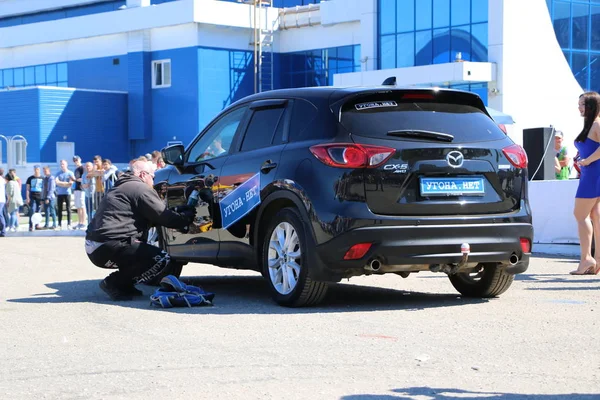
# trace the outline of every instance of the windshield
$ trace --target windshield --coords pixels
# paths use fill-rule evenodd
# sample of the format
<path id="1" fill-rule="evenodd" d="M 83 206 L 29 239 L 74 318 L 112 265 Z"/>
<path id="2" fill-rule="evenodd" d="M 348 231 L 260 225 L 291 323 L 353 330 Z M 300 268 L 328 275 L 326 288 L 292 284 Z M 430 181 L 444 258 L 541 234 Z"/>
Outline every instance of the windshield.
<path id="1" fill-rule="evenodd" d="M 341 117 L 341 124 L 352 134 L 371 137 L 401 140 L 432 140 L 432 135 L 412 135 L 394 135 L 388 133 L 400 131 L 420 131 L 444 134 L 453 136 L 452 144 L 503 139 L 505 135 L 494 122 L 478 108 L 470 105 L 447 103 L 423 100 L 412 101 L 389 99 L 384 98 L 377 101 L 363 102 L 359 101 L 344 105 Z"/>

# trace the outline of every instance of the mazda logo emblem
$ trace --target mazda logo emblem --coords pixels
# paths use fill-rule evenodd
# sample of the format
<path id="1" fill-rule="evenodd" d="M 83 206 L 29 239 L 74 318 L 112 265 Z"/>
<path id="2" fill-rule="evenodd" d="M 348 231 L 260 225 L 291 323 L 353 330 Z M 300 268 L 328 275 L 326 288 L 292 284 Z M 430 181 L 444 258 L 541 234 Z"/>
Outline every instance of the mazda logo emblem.
<path id="1" fill-rule="evenodd" d="M 462 166 L 464 161 L 464 156 L 461 152 L 457 151 L 452 151 L 447 154 L 446 159 L 447 162 L 450 167 L 457 168 Z"/>

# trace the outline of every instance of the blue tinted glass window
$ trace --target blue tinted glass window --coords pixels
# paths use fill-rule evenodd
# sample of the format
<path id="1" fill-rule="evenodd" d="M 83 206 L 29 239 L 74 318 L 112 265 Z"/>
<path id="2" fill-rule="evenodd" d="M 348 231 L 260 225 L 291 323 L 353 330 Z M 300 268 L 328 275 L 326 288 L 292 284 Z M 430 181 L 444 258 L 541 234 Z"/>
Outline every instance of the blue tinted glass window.
<path id="1" fill-rule="evenodd" d="M 360 46 L 358 45 L 352 46 L 353 48 L 353 64 L 356 69 L 359 70 L 361 69 L 361 60 L 360 62 L 361 57 Z"/>
<path id="2" fill-rule="evenodd" d="M 387 34 L 392 28 L 391 20 L 383 27 L 383 20 L 388 17 L 394 5 L 390 0 L 379 0 L 380 10 L 380 32 L 387 32 L 379 36 L 379 48 L 380 52 L 379 69 L 417 65 L 423 65 L 453 61 L 457 53 L 461 52 L 463 60 L 487 61 L 488 27 L 487 21 L 488 5 L 486 0 L 397 0 L 396 7 L 395 35 Z M 408 16 L 413 13 L 413 19 L 409 21 Z M 472 20 L 478 22 L 471 28 Z M 412 37 L 413 47 L 408 44 Z"/>
<path id="3" fill-rule="evenodd" d="M 28 67 L 24 68 L 24 84 L 27 86 L 34 85 L 35 83 L 35 71 L 34 67 Z"/>
<path id="4" fill-rule="evenodd" d="M 381 68 L 383 69 L 396 68 L 396 62 L 395 58 L 396 56 L 396 52 L 395 35 L 391 35 L 387 36 L 381 36 Z"/>
<path id="5" fill-rule="evenodd" d="M 415 13 L 414 6 L 414 0 L 397 0 L 397 32 L 406 32 L 414 30 L 414 17 Z"/>
<path id="6" fill-rule="evenodd" d="M 589 70 L 588 66 L 589 62 L 588 53 L 584 53 L 572 52 L 572 70 L 574 75 L 576 79 L 580 85 L 584 90 L 589 90 L 588 83 L 588 76 Z"/>
<path id="7" fill-rule="evenodd" d="M 429 65 L 433 63 L 432 30 L 427 30 L 425 31 L 416 32 L 415 41 L 416 48 L 415 49 L 415 65 Z"/>
<path id="8" fill-rule="evenodd" d="M 471 23 L 485 22 L 489 21 L 488 20 L 488 1 L 472 0 Z"/>
<path id="9" fill-rule="evenodd" d="M 13 70 L 11 69 L 6 69 L 4 70 L 3 71 L 3 85 L 6 87 L 14 87 Z"/>
<path id="10" fill-rule="evenodd" d="M 338 58 L 347 60 L 352 61 L 353 61 L 353 46 L 343 46 L 337 48 L 337 55 Z M 335 51 L 336 49 L 332 49 Z"/>
<path id="11" fill-rule="evenodd" d="M 572 7 L 572 48 L 579 49 L 588 49 L 588 26 L 589 18 L 590 6 L 585 4 L 578 4 L 574 3 Z"/>
<path id="12" fill-rule="evenodd" d="M 488 23 L 483 23 L 481 24 L 474 24 L 471 26 L 472 42 L 471 44 L 472 48 L 472 61 L 483 62 L 487 62 L 488 60 L 487 52 L 488 42 Z"/>
<path id="13" fill-rule="evenodd" d="M 600 92 L 600 54 L 591 57 L 590 62 L 591 67 L 590 76 L 590 90 L 597 91 L 595 92 Z"/>
<path id="14" fill-rule="evenodd" d="M 433 24 L 434 28 L 445 27 L 450 26 L 450 0 L 434 0 L 433 5 Z"/>
<path id="15" fill-rule="evenodd" d="M 565 58 L 570 65 L 571 63 L 571 52 L 569 51 L 563 50 L 563 55 L 564 53 Z"/>
<path id="16" fill-rule="evenodd" d="M 591 6 L 591 38 L 590 49 L 600 51 L 600 6 Z"/>
<path id="17" fill-rule="evenodd" d="M 35 84 L 38 85 L 44 85 L 46 82 L 45 69 L 45 65 L 40 65 L 42 66 L 36 66 L 35 69 Z"/>
<path id="18" fill-rule="evenodd" d="M 451 0 L 451 22 L 453 26 L 459 25 L 470 24 L 470 0 Z"/>
<path id="19" fill-rule="evenodd" d="M 451 44 L 451 52 L 450 56 L 452 61 L 457 59 L 461 59 L 465 61 L 471 61 L 471 44 L 470 25 L 465 26 L 456 27 L 450 28 L 452 29 Z"/>
<path id="20" fill-rule="evenodd" d="M 438 29 L 433 31 L 433 57 L 434 55 L 433 64 L 445 63 L 450 62 L 450 34 L 449 29 Z"/>
<path id="21" fill-rule="evenodd" d="M 68 87 L 67 82 L 58 82 L 57 86 L 62 87 Z"/>
<path id="22" fill-rule="evenodd" d="M 395 21 L 396 17 L 395 8 L 395 0 L 381 0 L 381 10 L 379 14 L 380 20 L 380 33 L 383 34 L 395 33 Z"/>
<path id="23" fill-rule="evenodd" d="M 556 36 L 561 47 L 566 48 L 570 47 L 569 42 L 571 28 L 570 23 L 570 16 L 571 12 L 569 3 L 554 1 L 554 10 L 553 23 Z"/>
<path id="24" fill-rule="evenodd" d="M 58 64 L 57 65 L 57 73 L 58 81 L 67 81 L 68 77 L 67 63 L 60 63 Z"/>
<path id="25" fill-rule="evenodd" d="M 22 68 L 15 68 L 14 71 L 14 85 L 15 87 L 19 87 L 24 85 L 24 69 Z"/>
<path id="26" fill-rule="evenodd" d="M 415 35 L 412 31 L 411 33 L 403 33 L 397 35 L 397 67 L 409 67 L 414 66 L 414 53 Z"/>
<path id="27" fill-rule="evenodd" d="M 0 70 L 0 89 L 4 88 L 3 79 L 3 70 Z"/>
<path id="28" fill-rule="evenodd" d="M 430 29 L 432 26 L 433 13 L 432 12 L 432 0 L 416 0 L 416 30 L 426 29 Z"/>
<path id="29" fill-rule="evenodd" d="M 56 82 L 57 80 L 57 68 L 56 64 L 50 64 L 46 66 L 46 82 Z"/>

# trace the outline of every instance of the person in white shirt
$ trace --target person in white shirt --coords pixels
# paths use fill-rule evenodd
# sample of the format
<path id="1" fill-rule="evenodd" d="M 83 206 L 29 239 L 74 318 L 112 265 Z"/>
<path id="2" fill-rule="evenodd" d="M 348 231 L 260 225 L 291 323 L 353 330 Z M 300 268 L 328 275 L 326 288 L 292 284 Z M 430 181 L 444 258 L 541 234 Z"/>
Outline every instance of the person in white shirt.
<path id="1" fill-rule="evenodd" d="M 6 181 L 4 177 L 4 170 L 0 167 L 0 237 L 5 237 L 6 229 L 7 222 L 5 216 L 6 194 L 5 185 L 6 187 Z"/>

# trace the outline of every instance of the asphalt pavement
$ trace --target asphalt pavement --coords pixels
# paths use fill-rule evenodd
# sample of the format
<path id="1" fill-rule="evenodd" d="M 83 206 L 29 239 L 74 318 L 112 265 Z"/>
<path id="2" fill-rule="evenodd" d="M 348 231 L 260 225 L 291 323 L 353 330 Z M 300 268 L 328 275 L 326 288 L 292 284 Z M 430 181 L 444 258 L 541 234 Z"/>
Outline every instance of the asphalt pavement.
<path id="1" fill-rule="evenodd" d="M 0 237 L 0 269 L 3 273 L 0 288 L 0 398 L 5 399 L 312 399 L 453 399 L 457 398 L 558 400 L 563 399 L 600 399 L 600 276 L 568 276 L 578 263 L 573 256 L 534 257 L 529 270 L 517 278 L 508 292 L 496 299 L 481 300 L 461 298 L 443 274 L 419 273 L 404 279 L 396 275 L 354 278 L 332 287 L 322 306 L 291 310 L 272 303 L 264 280 L 256 273 L 195 264 L 184 268 L 184 280 L 216 293 L 214 307 L 163 310 L 150 307 L 148 297 L 154 288 L 143 286 L 144 298 L 131 302 L 111 302 L 97 285 L 108 272 L 92 265 L 85 254 L 82 237 Z"/>

